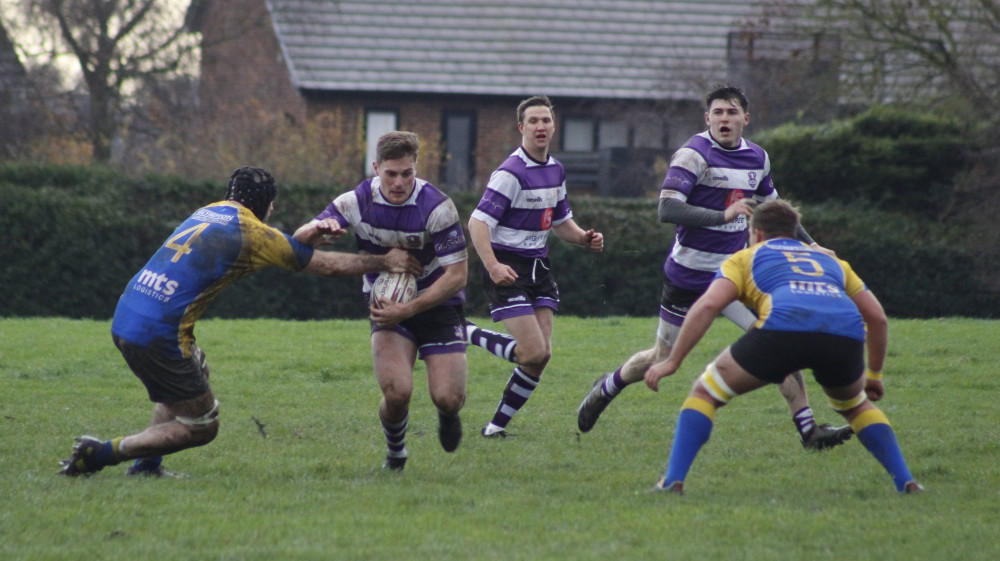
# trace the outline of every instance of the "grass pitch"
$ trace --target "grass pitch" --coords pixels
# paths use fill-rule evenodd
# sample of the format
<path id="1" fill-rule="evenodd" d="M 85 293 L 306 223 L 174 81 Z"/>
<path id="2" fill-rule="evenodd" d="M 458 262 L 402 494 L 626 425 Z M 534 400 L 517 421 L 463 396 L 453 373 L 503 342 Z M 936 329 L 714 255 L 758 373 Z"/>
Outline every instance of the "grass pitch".
<path id="1" fill-rule="evenodd" d="M 58 460 L 68 455 L 75 435 L 91 434 L 104 438 L 135 432 L 147 423 L 152 406 L 111 343 L 108 322 L 49 319 L 0 319 L 0 560 L 154 559 L 167 560 L 447 560 L 768 559 L 992 560 L 1000 557 L 1000 416 L 996 362 L 1000 322 L 960 319 L 891 321 L 886 400 L 879 402 L 894 426 L 911 470 L 928 490 L 920 496 L 898 496 L 888 475 L 855 439 L 831 452 L 811 453 L 801 449 L 788 412 L 776 389 L 768 388 L 737 399 L 719 413 L 714 433 L 692 468 L 682 497 L 648 492 L 667 460 L 678 408 L 703 364 L 739 334 L 729 323 L 719 321 L 674 378 L 662 381 L 658 395 L 639 385 L 628 388 L 589 434 L 577 434 L 575 409 L 595 378 L 654 341 L 655 318 L 557 318 L 553 358 L 536 393 L 507 428 L 517 437 L 485 441 L 477 433 L 489 419 L 510 374 L 510 365 L 476 347 L 469 350 L 469 397 L 463 413 L 466 437 L 454 455 L 441 451 L 422 364 L 418 362 L 408 438 L 409 462 L 403 475 L 380 470 L 385 448 L 376 414 L 380 395 L 372 374 L 366 321 L 285 322 L 205 320 L 196 331 L 212 367 L 212 385 L 222 405 L 220 436 L 208 446 L 167 456 L 166 467 L 189 474 L 184 480 L 126 479 L 123 464 L 79 480 L 57 476 Z M 812 404 L 820 422 L 838 422 L 814 381 L 807 377 Z"/>

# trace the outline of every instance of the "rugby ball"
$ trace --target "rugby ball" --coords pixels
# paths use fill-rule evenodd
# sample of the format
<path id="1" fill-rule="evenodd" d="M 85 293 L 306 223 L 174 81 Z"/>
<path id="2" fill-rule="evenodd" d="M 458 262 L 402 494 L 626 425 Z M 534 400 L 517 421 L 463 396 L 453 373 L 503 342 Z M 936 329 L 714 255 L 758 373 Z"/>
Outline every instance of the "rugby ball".
<path id="1" fill-rule="evenodd" d="M 417 284 L 416 279 L 413 275 L 405 273 L 396 273 L 382 272 L 376 279 L 373 284 L 371 292 L 371 302 L 374 307 L 379 308 L 379 300 L 388 300 L 399 303 L 405 303 L 410 301 L 416 296 L 417 288 Z"/>

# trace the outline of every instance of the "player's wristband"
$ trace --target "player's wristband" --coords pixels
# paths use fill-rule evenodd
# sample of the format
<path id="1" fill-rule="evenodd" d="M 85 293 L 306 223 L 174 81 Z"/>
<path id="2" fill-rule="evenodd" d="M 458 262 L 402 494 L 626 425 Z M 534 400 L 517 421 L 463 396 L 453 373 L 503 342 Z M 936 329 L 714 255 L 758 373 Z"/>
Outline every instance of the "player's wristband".
<path id="1" fill-rule="evenodd" d="M 883 377 L 882 371 L 875 372 L 870 369 L 866 369 L 866 378 L 870 380 L 877 381 L 881 381 Z"/>

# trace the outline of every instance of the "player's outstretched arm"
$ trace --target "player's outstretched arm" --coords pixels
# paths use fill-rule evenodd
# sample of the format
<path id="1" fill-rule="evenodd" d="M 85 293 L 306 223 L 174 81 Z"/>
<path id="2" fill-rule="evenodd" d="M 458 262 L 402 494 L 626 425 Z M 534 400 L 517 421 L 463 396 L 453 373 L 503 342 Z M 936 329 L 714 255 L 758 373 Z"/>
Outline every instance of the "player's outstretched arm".
<path id="1" fill-rule="evenodd" d="M 348 232 L 333 218 L 327 218 L 320 221 L 314 220 L 303 225 L 298 228 L 293 235 L 293 238 L 303 244 L 315 247 L 339 238 Z"/>
<path id="2" fill-rule="evenodd" d="M 356 276 L 364 274 L 385 271 L 418 275 L 422 269 L 418 261 L 402 248 L 394 248 L 384 255 L 355 254 L 339 252 L 316 251 L 303 272 L 317 275 L 342 277 L 347 276 Z"/>

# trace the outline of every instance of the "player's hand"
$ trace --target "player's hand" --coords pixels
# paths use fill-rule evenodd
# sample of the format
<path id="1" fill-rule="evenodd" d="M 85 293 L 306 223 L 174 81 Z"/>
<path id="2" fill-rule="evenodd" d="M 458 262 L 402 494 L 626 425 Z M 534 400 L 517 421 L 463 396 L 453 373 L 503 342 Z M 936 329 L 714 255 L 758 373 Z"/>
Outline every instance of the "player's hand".
<path id="1" fill-rule="evenodd" d="M 741 215 L 749 218 L 752 214 L 753 210 L 757 203 L 754 199 L 744 198 L 735 202 L 726 208 L 724 212 L 725 221 L 728 223 L 736 219 Z"/>
<path id="2" fill-rule="evenodd" d="M 603 251 L 604 244 L 603 239 L 603 234 L 592 229 L 585 231 L 584 238 L 584 244 L 591 252 L 598 253 Z"/>
<path id="3" fill-rule="evenodd" d="M 869 400 L 873 402 L 876 402 L 880 400 L 884 397 L 885 391 L 883 383 L 881 380 L 873 380 L 866 377 L 865 384 L 865 392 Z"/>
<path id="4" fill-rule="evenodd" d="M 346 230 L 342 227 L 336 219 L 328 218 L 321 221 L 312 221 L 300 227 L 293 235 L 296 240 L 311 247 L 315 248 L 328 243 L 345 234 Z"/>
<path id="5" fill-rule="evenodd" d="M 651 365 L 644 374 L 644 379 L 647 386 L 654 391 L 658 391 L 658 381 L 664 377 L 669 376 L 675 373 L 680 366 L 669 358 L 665 360 Z"/>
<path id="6" fill-rule="evenodd" d="M 810 247 L 825 254 L 835 258 L 837 257 L 835 251 L 824 247 L 814 242 L 814 243 L 810 244 Z"/>
<path id="7" fill-rule="evenodd" d="M 419 261 L 406 250 L 402 248 L 392 248 L 385 255 L 385 270 L 394 273 L 407 273 L 418 276 L 422 273 L 422 267 Z"/>
<path id="8" fill-rule="evenodd" d="M 333 218 L 327 218 L 319 222 L 316 225 L 317 230 L 321 232 L 325 241 L 332 241 L 341 237 L 347 233 L 347 230 L 343 228 L 339 221 Z"/>
<path id="9" fill-rule="evenodd" d="M 379 308 L 373 304 L 370 308 L 370 320 L 380 327 L 386 328 L 391 327 L 399 323 L 413 315 L 409 311 L 409 307 L 405 304 L 401 304 L 385 298 L 380 298 L 378 300 Z"/>
<path id="10" fill-rule="evenodd" d="M 502 263 L 498 262 L 487 268 L 487 270 L 493 283 L 499 286 L 508 286 L 513 285 L 518 276 L 512 268 Z"/>

